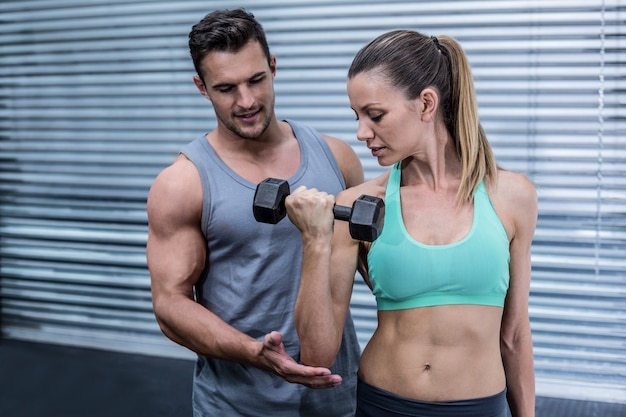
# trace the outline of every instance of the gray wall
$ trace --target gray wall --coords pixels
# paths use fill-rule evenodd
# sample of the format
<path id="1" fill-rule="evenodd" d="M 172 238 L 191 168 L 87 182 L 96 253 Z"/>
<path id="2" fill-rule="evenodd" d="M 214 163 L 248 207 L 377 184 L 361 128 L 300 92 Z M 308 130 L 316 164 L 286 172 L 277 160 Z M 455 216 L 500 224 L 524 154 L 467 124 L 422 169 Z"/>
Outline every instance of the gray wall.
<path id="1" fill-rule="evenodd" d="M 296 118 L 349 142 L 359 154 L 369 179 L 384 171 L 355 138 L 356 124 L 345 93 L 345 74 L 355 52 L 374 36 L 393 28 L 413 28 L 429 34 L 451 34 L 465 47 L 473 67 L 482 120 L 501 166 L 525 173 L 537 185 L 540 201 L 539 221 L 533 249 L 533 278 L 530 307 L 539 395 L 626 402 L 626 121 L 624 117 L 626 8 L 623 1 L 346 1 L 113 1 L 24 1 L 0 2 L 0 284 L 3 337 L 169 356 L 193 357 L 161 335 L 152 315 L 144 249 L 146 236 L 145 198 L 153 177 L 174 158 L 180 146 L 215 126 L 209 103 L 198 94 L 191 81 L 193 70 L 186 46 L 189 27 L 213 8 L 245 6 L 262 21 L 278 63 L 276 112 L 280 118 Z M 357 279 L 353 300 L 353 311 L 363 346 L 375 327 L 374 300 L 366 287 Z"/>

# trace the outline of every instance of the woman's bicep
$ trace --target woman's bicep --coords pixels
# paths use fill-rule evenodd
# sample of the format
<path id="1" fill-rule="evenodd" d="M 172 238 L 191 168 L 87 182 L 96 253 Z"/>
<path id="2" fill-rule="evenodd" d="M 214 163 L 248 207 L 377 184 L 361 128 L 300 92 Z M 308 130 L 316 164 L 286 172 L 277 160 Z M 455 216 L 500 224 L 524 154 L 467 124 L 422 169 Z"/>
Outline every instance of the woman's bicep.
<path id="1" fill-rule="evenodd" d="M 510 205 L 513 219 L 512 223 L 515 227 L 510 244 L 510 264 L 509 268 L 510 276 L 509 289 L 506 300 L 503 327 L 504 332 L 515 329 L 517 323 L 521 323 L 524 327 L 528 319 L 528 303 L 531 281 L 532 266 L 531 261 L 531 249 L 537 218 L 537 206 L 536 193 L 533 186 L 526 180 L 518 177 L 515 201 Z"/>
<path id="2" fill-rule="evenodd" d="M 349 227 L 348 222 L 336 220 L 335 222 L 331 255 L 331 287 L 333 303 L 337 315 L 337 320 L 344 320 L 348 310 L 358 263 L 358 254 L 359 242 L 352 239 L 349 233 Z"/>

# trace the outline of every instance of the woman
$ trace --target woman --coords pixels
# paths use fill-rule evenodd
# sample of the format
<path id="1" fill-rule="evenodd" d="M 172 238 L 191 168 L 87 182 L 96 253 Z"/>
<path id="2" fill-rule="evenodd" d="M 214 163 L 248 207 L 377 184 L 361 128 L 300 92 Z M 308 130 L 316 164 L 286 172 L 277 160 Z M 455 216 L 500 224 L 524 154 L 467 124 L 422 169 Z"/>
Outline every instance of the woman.
<path id="1" fill-rule="evenodd" d="M 534 377 L 531 335 L 528 312 L 531 265 L 530 250 L 537 218 L 537 198 L 533 185 L 521 175 L 499 169 L 478 118 L 478 112 L 469 62 L 459 44 L 449 36 L 429 37 L 413 31 L 399 30 L 381 35 L 358 52 L 349 70 L 347 87 L 351 105 L 358 119 L 357 138 L 365 143 L 381 165 L 392 168 L 379 177 L 337 195 L 336 203 L 349 206 L 361 193 L 384 198 L 386 207 L 383 231 L 373 243 L 355 241 L 349 235 L 347 222 L 333 222 L 333 196 L 300 186 L 287 200 L 289 218 L 302 232 L 304 254 L 302 279 L 294 316 L 302 345 L 301 358 L 303 364 L 330 367 L 341 341 L 341 330 L 348 310 L 355 271 L 358 266 L 377 299 L 378 326 L 360 358 L 356 416 L 457 416 L 506 417 L 507 401 L 513 416 L 534 416 Z"/>

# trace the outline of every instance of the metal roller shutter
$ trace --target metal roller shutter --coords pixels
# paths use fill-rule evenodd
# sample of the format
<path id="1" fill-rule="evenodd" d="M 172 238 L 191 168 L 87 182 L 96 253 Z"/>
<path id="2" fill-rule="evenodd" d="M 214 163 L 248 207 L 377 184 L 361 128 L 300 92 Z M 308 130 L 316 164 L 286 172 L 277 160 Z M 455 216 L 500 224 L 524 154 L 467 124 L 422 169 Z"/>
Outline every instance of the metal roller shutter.
<path id="1" fill-rule="evenodd" d="M 449 34 L 461 41 L 472 63 L 483 123 L 502 167 L 526 173 L 537 185 L 540 201 L 539 220 L 533 250 L 533 278 L 530 307 L 539 395 L 626 402 L 626 120 L 624 116 L 626 8 L 621 0 L 523 1 L 405 1 L 331 0 L 305 1 L 236 2 L 254 13 L 263 24 L 278 62 L 276 111 L 280 118 L 296 118 L 350 142 L 361 157 L 368 179 L 384 171 L 355 139 L 356 124 L 345 93 L 345 74 L 355 52 L 374 36 L 394 28 L 413 28 L 429 34 Z M 185 43 L 190 26 L 211 9 L 236 6 L 230 1 L 93 1 L 28 0 L 0 2 L 0 281 L 3 333 L 6 337 L 191 358 L 191 354 L 161 336 L 152 314 L 144 250 L 146 234 L 145 199 L 153 177 L 174 158 L 180 146 L 214 126 L 213 113 L 191 82 L 193 71 Z M 357 279 L 352 308 L 363 345 L 376 327 L 375 304 L 367 288 Z"/>

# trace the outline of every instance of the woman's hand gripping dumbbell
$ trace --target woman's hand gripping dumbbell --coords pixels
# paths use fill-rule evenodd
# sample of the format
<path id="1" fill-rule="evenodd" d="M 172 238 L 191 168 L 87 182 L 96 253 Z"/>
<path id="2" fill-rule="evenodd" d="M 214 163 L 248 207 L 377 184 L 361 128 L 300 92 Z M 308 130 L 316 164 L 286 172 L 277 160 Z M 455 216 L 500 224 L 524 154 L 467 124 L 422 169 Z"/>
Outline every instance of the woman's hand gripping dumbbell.
<path id="1" fill-rule="evenodd" d="M 334 219 L 348 221 L 350 233 L 353 239 L 365 241 L 374 241 L 382 231 L 385 207 L 382 199 L 362 194 L 350 207 L 335 205 L 333 209 Z M 259 222 L 274 224 L 278 223 L 286 214 L 285 199 L 290 193 L 289 183 L 285 180 L 268 178 L 257 185 L 253 203 L 253 212 L 255 219 Z"/>

